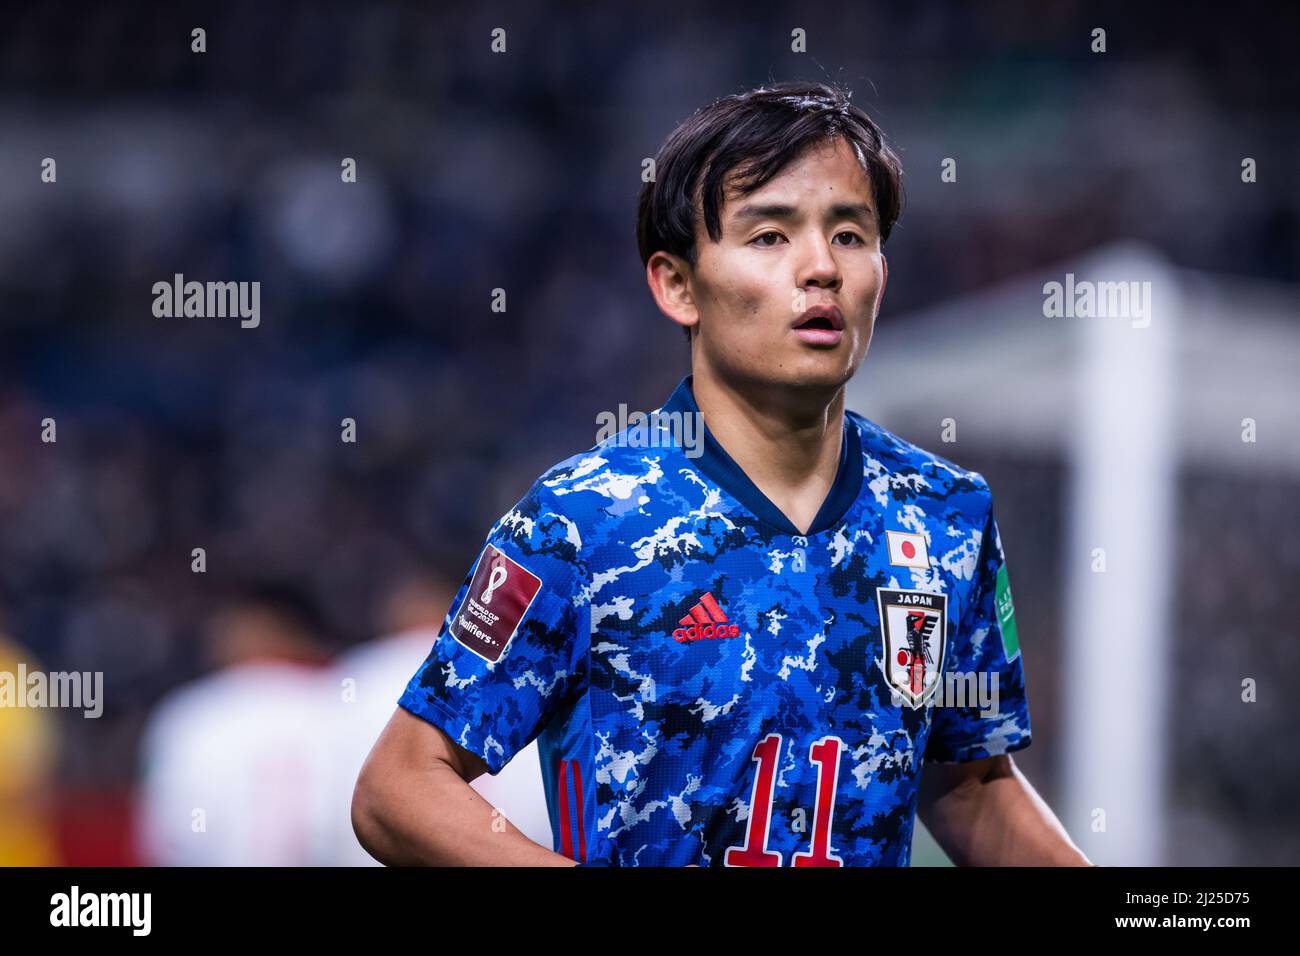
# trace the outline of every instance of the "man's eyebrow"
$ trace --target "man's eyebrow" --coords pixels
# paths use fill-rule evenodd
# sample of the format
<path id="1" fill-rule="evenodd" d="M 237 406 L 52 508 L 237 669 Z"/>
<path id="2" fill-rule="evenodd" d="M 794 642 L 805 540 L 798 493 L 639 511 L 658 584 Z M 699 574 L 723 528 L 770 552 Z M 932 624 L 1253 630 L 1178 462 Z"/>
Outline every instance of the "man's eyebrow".
<path id="1" fill-rule="evenodd" d="M 798 217 L 798 212 L 794 206 L 777 203 L 768 204 L 746 204 L 736 211 L 732 219 L 739 223 L 753 220 L 768 219 L 792 220 Z M 828 208 L 828 220 L 854 219 L 869 225 L 876 223 L 876 213 L 872 207 L 864 203 L 837 203 Z"/>

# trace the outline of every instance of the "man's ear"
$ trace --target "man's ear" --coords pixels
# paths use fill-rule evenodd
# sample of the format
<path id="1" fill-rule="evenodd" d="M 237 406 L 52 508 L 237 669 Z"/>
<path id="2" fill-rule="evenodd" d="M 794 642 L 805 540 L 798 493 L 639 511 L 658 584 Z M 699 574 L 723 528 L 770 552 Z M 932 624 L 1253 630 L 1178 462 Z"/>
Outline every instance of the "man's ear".
<path id="1" fill-rule="evenodd" d="M 878 316 L 881 301 L 882 301 L 888 277 L 888 272 L 887 259 L 882 251 L 881 257 L 882 269 L 882 280 L 875 305 L 875 312 Z"/>
<path id="2" fill-rule="evenodd" d="M 691 271 L 689 263 L 680 257 L 664 251 L 657 251 L 648 259 L 646 266 L 647 283 L 658 307 L 669 319 L 683 328 L 690 329 L 698 324 L 699 314 L 691 289 Z"/>

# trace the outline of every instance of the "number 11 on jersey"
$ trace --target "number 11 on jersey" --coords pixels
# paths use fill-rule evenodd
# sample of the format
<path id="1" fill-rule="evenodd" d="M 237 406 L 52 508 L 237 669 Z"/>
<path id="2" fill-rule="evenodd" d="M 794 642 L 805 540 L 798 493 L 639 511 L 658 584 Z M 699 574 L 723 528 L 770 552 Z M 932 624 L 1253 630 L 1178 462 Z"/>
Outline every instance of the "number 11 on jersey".
<path id="1" fill-rule="evenodd" d="M 767 849 L 777 763 L 781 747 L 781 735 L 772 733 L 756 744 L 751 758 L 758 763 L 751 797 L 749 818 L 743 845 L 728 848 L 723 856 L 725 866 L 778 867 L 782 864 L 782 852 Z M 840 756 L 845 743 L 837 736 L 827 735 L 814 742 L 809 749 L 809 759 L 819 767 L 810 850 L 793 853 L 794 867 L 843 867 L 843 859 L 830 851 L 829 842 L 838 778 Z"/>

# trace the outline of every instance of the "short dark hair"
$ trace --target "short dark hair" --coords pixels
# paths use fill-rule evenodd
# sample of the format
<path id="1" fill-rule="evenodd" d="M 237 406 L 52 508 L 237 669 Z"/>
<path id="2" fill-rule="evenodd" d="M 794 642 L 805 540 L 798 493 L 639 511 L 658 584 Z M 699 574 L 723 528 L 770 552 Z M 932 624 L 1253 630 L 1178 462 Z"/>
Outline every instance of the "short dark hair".
<path id="1" fill-rule="evenodd" d="M 901 163 L 874 121 L 861 109 L 851 104 L 851 90 L 832 83 L 790 81 L 724 97 L 698 110 L 670 133 L 655 158 L 655 177 L 641 186 L 638 207 L 637 239 L 643 267 L 657 250 L 684 257 L 693 268 L 698 262 L 695 234 L 697 205 L 701 206 L 706 232 L 714 242 L 721 240 L 721 213 L 726 187 L 734 169 L 735 181 L 731 183 L 742 195 L 752 194 L 780 173 L 786 166 L 816 144 L 842 136 L 853 147 L 871 181 L 883 245 L 900 215 L 903 200 Z"/>
<path id="2" fill-rule="evenodd" d="M 236 585 L 228 605 L 242 609 L 257 609 L 273 615 L 286 627 L 290 628 L 313 640 L 320 640 L 329 636 L 328 620 L 316 598 L 306 589 L 288 580 L 279 578 L 254 578 L 241 581 Z"/>

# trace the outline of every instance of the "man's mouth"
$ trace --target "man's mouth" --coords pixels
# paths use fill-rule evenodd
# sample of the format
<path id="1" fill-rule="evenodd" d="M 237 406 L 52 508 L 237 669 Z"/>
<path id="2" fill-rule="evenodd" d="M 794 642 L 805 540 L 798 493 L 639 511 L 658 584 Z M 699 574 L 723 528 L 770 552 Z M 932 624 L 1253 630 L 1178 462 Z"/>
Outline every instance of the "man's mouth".
<path id="1" fill-rule="evenodd" d="M 809 308 L 796 318 L 793 325 L 793 330 L 799 338 L 808 344 L 822 346 L 835 346 L 841 341 L 845 324 L 842 314 L 838 308 L 832 305 L 817 305 Z"/>

